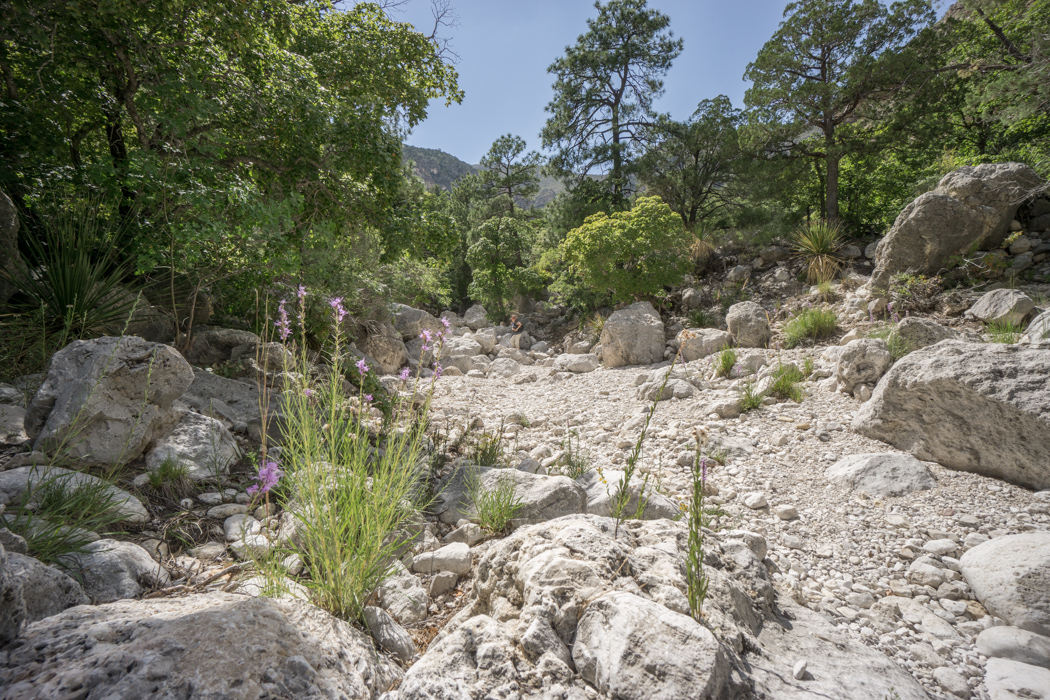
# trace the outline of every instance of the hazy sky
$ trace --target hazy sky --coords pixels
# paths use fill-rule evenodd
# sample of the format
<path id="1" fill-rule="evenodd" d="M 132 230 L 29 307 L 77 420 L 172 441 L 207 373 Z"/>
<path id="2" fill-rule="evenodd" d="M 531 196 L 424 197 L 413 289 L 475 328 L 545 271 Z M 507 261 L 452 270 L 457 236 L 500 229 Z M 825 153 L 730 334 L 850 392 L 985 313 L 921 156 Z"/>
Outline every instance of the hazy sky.
<path id="1" fill-rule="evenodd" d="M 540 149 L 539 134 L 547 116 L 544 108 L 551 101 L 553 77 L 545 71 L 586 28 L 586 20 L 597 15 L 592 0 L 452 0 L 460 26 L 446 31 L 460 59 L 456 66 L 465 96 L 462 104 L 445 107 L 443 102 L 431 102 L 428 119 L 414 130 L 407 142 L 413 145 L 440 149 L 470 163 L 477 163 L 496 138 L 508 132 L 523 137 L 532 149 Z M 700 100 L 725 94 L 740 108 L 747 85 L 742 78 L 744 69 L 777 28 L 788 0 L 650 0 L 649 5 L 670 16 L 672 32 L 684 40 L 684 49 L 665 79 L 666 93 L 656 107 L 682 120 L 693 112 Z M 427 0 L 414 0 L 394 19 L 411 22 L 428 35 L 433 25 Z"/>

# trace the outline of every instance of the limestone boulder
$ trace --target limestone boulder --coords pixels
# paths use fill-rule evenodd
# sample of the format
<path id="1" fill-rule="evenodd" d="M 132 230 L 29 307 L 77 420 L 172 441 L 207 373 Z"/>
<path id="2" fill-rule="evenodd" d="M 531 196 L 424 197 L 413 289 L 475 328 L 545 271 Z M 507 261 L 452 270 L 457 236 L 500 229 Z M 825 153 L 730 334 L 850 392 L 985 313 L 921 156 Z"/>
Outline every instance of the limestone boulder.
<path id="1" fill-rule="evenodd" d="M 706 357 L 731 346 L 733 341 L 733 336 L 728 332 L 715 329 L 684 329 L 677 334 L 676 338 L 683 361 L 689 362 Z"/>
<path id="2" fill-rule="evenodd" d="M 1012 289 L 998 289 L 986 293 L 970 308 L 966 315 L 977 320 L 987 323 L 1007 323 L 1019 326 L 1034 309 L 1034 302 L 1022 292 Z"/>
<path id="3" fill-rule="evenodd" d="M 945 341 L 912 353 L 897 362 L 878 384 L 871 399 L 863 405 L 853 420 L 852 430 L 909 452 L 921 460 L 936 462 L 948 468 L 979 473 L 1037 489 L 1050 488 L 1050 464 L 1045 456 L 1050 453 L 1050 354 L 1044 346 L 965 343 L 960 341 Z"/>
<path id="4" fill-rule="evenodd" d="M 619 485 L 624 473 L 622 471 L 603 469 L 601 474 L 594 470 L 587 472 L 575 481 L 586 490 L 587 502 L 587 514 L 612 517 L 612 500 L 617 497 Z M 630 494 L 626 509 L 628 513 L 633 514 L 637 511 L 644 484 L 644 499 L 645 503 L 641 520 L 651 520 L 663 518 L 674 519 L 681 517 L 682 512 L 673 500 L 659 493 L 653 483 L 644 483 L 644 478 L 637 477 L 627 486 Z"/>
<path id="5" fill-rule="evenodd" d="M 979 652 L 990 658 L 1002 658 L 1050 669 L 1050 638 L 1011 626 L 995 626 L 987 629 L 980 633 L 976 640 L 976 646 Z"/>
<path id="6" fill-rule="evenodd" d="M 445 340 L 441 353 L 443 357 L 472 357 L 483 353 L 483 346 L 476 340 L 470 337 L 463 336 L 449 338 Z"/>
<path id="7" fill-rule="evenodd" d="M 69 470 L 61 467 L 41 465 L 42 466 L 23 466 L 0 472 L 0 506 L 18 504 L 27 490 L 33 495 L 45 483 L 61 488 L 68 493 L 80 489 L 103 489 L 109 496 L 116 512 L 120 517 L 119 521 L 131 524 L 143 524 L 149 522 L 150 516 L 144 505 L 133 495 L 88 473 Z M 34 500 L 30 497 L 28 505 L 30 510 L 34 510 Z"/>
<path id="8" fill-rule="evenodd" d="M 7 566 L 12 575 L 21 581 L 25 604 L 27 624 L 55 615 L 70 607 L 89 604 L 90 600 L 79 583 L 61 570 L 55 567 L 46 565 L 31 557 L 13 552 L 7 552 Z"/>
<path id="9" fill-rule="evenodd" d="M 64 555 L 61 564 L 82 582 L 83 591 L 95 605 L 128 598 L 137 598 L 147 591 L 168 585 L 170 581 L 167 571 L 149 555 L 145 549 L 133 543 L 108 539 L 101 539 L 85 545 L 83 551 Z"/>
<path id="10" fill-rule="evenodd" d="M 13 641 L 20 635 L 27 616 L 26 606 L 23 594 L 23 580 L 14 573 L 9 565 L 9 556 L 4 547 L 0 544 L 0 648 Z"/>
<path id="11" fill-rule="evenodd" d="M 565 371 L 577 374 L 589 373 L 597 369 L 599 365 L 599 361 L 597 356 L 593 354 L 563 354 L 555 358 L 553 366 L 556 371 Z"/>
<path id="12" fill-rule="evenodd" d="M 915 350 L 934 345 L 939 342 L 958 338 L 956 332 L 930 319 L 917 317 L 906 317 L 896 325 L 895 331 L 898 335 L 907 345 L 908 349 Z"/>
<path id="13" fill-rule="evenodd" d="M 395 664 L 377 653 L 369 638 L 346 623 L 310 605 L 298 601 L 217 593 L 150 600 L 126 600 L 95 607 L 79 606 L 32 624 L 25 631 L 25 642 L 0 658 L 0 683 L 6 697 L 63 697 L 86 690 L 93 696 L 116 698 L 279 698 L 372 700 L 397 683 L 402 674 Z"/>
<path id="14" fill-rule="evenodd" d="M 726 316 L 727 327 L 737 346 L 741 347 L 762 348 L 767 346 L 772 335 L 767 313 L 763 307 L 755 302 L 746 301 L 735 304 L 730 307 Z"/>
<path id="15" fill-rule="evenodd" d="M 193 370 L 183 357 L 170 347 L 129 336 L 120 338 L 108 337 L 73 342 L 53 356 L 44 382 L 29 405 L 25 421 L 26 434 L 34 441 L 34 450 L 52 453 L 62 450 L 63 455 L 87 464 L 109 465 L 126 463 L 140 456 L 150 443 L 165 433 L 180 417 L 171 405 L 193 384 Z"/>
<path id="16" fill-rule="evenodd" d="M 960 571 L 976 597 L 991 613 L 1007 621 L 1010 625 L 1043 636 L 1050 636 L 1050 532 L 1027 532 L 992 539 L 968 550 L 960 560 Z"/>
<path id="17" fill-rule="evenodd" d="M 825 471 L 825 476 L 830 481 L 846 488 L 880 498 L 901 496 L 915 491 L 933 489 L 937 484 L 926 465 L 910 455 L 894 453 L 867 453 L 851 455 L 837 461 Z"/>
<path id="18" fill-rule="evenodd" d="M 585 513 L 587 509 L 587 495 L 584 488 L 568 477 L 534 474 L 514 469 L 489 468 L 472 466 L 463 466 L 452 473 L 442 484 L 433 508 L 442 522 L 453 524 L 464 518 L 469 519 L 476 517 L 476 511 L 467 489 L 468 474 L 476 474 L 480 481 L 482 490 L 494 490 L 506 479 L 514 481 L 514 494 L 523 506 L 516 517 L 527 523 L 541 522 L 565 515 Z"/>
<path id="19" fill-rule="evenodd" d="M 601 342 L 604 364 L 610 368 L 623 366 L 655 364 L 663 360 L 665 344 L 664 325 L 654 307 L 648 302 L 637 302 L 610 315 L 604 324 L 601 336 Z"/>
<path id="20" fill-rule="evenodd" d="M 248 424 L 253 420 L 260 418 L 260 403 L 257 383 L 229 379 L 202 369 L 195 369 L 194 378 L 188 390 L 182 395 L 180 402 L 195 412 L 221 420 L 236 432 L 246 432 Z"/>
<path id="21" fill-rule="evenodd" d="M 392 316 L 393 326 L 400 335 L 403 341 L 407 342 L 418 339 L 423 330 L 429 330 L 433 335 L 444 329 L 438 318 L 423 310 L 416 309 L 402 304 L 394 304 Z"/>
<path id="22" fill-rule="evenodd" d="M 836 375 L 838 389 L 852 395 L 856 387 L 866 384 L 873 385 L 888 371 L 892 363 L 892 357 L 884 341 L 880 339 L 863 338 L 854 340 L 843 346 L 838 356 Z"/>
<path id="23" fill-rule="evenodd" d="M 464 324 L 473 331 L 475 331 L 492 326 L 487 317 L 488 312 L 481 304 L 476 304 L 468 308 L 464 314 L 463 319 Z"/>
<path id="24" fill-rule="evenodd" d="M 1041 667 L 1001 658 L 992 658 L 987 661 L 984 680 L 990 700 L 1050 700 L 1050 670 Z"/>
<path id="25" fill-rule="evenodd" d="M 259 337 L 250 331 L 224 328 L 208 328 L 201 330 L 195 331 L 192 338 L 192 343 L 186 354 L 186 359 L 194 365 L 208 366 L 228 361 L 237 358 L 253 356 L 260 341 Z"/>
<path id="26" fill-rule="evenodd" d="M 379 323 L 367 337 L 362 341 L 361 348 L 365 353 L 375 359 L 378 365 L 377 370 L 382 374 L 396 374 L 408 361 L 409 355 L 400 333 L 390 323 Z"/>
<path id="27" fill-rule="evenodd" d="M 380 606 L 402 624 L 411 624 L 425 619 L 427 615 L 428 595 L 419 578 L 413 574 L 399 561 L 394 561 L 390 574 L 377 590 L 377 597 Z"/>
<path id="28" fill-rule="evenodd" d="M 239 459 L 240 452 L 232 435 L 221 422 L 213 418 L 193 413 L 187 413 L 171 432 L 159 439 L 153 448 L 146 454 L 146 467 L 151 471 L 160 469 L 165 462 L 171 462 L 186 469 L 188 477 L 196 481 L 220 478 L 228 473 L 229 467 Z"/>
<path id="29" fill-rule="evenodd" d="M 506 379 L 511 377 L 518 373 L 521 368 L 521 364 L 508 357 L 500 357 L 489 364 L 485 371 L 489 378 Z"/>
<path id="30" fill-rule="evenodd" d="M 1050 311 L 1045 311 L 1032 320 L 1020 342 L 1029 343 L 1050 343 Z"/>
<path id="31" fill-rule="evenodd" d="M 25 432 L 24 425 L 26 410 L 20 406 L 8 405 L 0 405 L 0 445 L 20 445 L 28 441 L 28 437 Z"/>
<path id="32" fill-rule="evenodd" d="M 870 283 L 872 288 L 888 289 L 892 276 L 897 273 L 936 274 L 946 265 L 951 256 L 963 252 L 973 244 L 991 250 L 1003 241 L 1009 230 L 1009 226 L 1021 204 L 1043 186 L 1041 178 L 1028 166 L 1018 163 L 1002 163 L 963 167 L 946 175 L 932 192 L 925 193 L 906 206 L 878 247 L 875 269 Z"/>

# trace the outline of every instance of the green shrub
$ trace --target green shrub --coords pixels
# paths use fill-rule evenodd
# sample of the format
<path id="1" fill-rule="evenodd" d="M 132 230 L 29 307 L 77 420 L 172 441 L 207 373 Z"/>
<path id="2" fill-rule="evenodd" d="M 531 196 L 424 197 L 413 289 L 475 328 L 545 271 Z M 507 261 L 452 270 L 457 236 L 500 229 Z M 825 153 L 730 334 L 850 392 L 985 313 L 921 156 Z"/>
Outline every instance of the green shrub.
<path id="1" fill-rule="evenodd" d="M 626 302 L 659 292 L 666 286 L 678 283 L 689 268 L 690 262 L 687 254 L 688 238 L 680 218 L 657 197 L 641 197 L 630 211 L 608 214 L 600 213 L 588 217 L 582 226 L 569 232 L 561 246 L 566 260 L 585 285 L 603 294 L 613 303 Z"/>
<path id="2" fill-rule="evenodd" d="M 734 350 L 730 348 L 726 348 L 715 355 L 714 365 L 716 376 L 724 378 L 729 378 L 737 362 L 737 356 Z"/>
<path id="3" fill-rule="evenodd" d="M 505 426 L 501 423 L 498 432 L 483 431 L 469 440 L 468 457 L 471 463 L 479 466 L 490 467 L 508 467 L 503 445 L 505 437 Z"/>
<path id="4" fill-rule="evenodd" d="M 802 311 L 784 325 L 784 331 L 786 344 L 789 348 L 797 346 L 807 340 L 817 340 L 829 338 L 835 334 L 837 327 L 837 318 L 833 310 L 826 310 L 815 307 L 811 307 Z"/>
<path id="5" fill-rule="evenodd" d="M 840 246 L 841 228 L 837 225 L 821 219 L 803 224 L 792 234 L 791 245 L 797 255 L 807 261 L 807 278 L 812 284 L 829 283 L 836 275 L 841 267 L 841 261 L 837 254 Z"/>
<path id="6" fill-rule="evenodd" d="M 574 480 L 587 472 L 589 468 L 589 459 L 582 449 L 579 432 L 575 430 L 570 430 L 562 444 L 564 452 L 563 463 L 557 466 L 557 472 Z M 572 440 L 576 438 L 574 445 Z"/>

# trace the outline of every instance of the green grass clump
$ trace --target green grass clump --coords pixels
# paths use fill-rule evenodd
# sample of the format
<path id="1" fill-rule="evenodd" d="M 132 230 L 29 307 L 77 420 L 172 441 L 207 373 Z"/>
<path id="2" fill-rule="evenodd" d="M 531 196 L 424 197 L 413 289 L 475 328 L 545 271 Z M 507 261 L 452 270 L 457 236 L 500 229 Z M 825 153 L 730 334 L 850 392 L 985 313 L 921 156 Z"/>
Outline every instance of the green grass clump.
<path id="1" fill-rule="evenodd" d="M 810 356 L 806 356 L 803 361 L 803 370 L 802 370 L 804 377 L 809 378 L 813 374 L 815 367 L 814 359 Z"/>
<path id="2" fill-rule="evenodd" d="M 986 331 L 993 343 L 1012 344 L 1017 343 L 1020 338 L 1024 333 L 1024 329 L 1021 325 L 1012 323 L 1006 320 L 989 323 L 986 327 Z"/>
<path id="3" fill-rule="evenodd" d="M 740 405 L 742 412 L 746 413 L 752 410 L 759 408 L 762 404 L 763 394 L 757 390 L 754 380 L 748 380 L 745 384 L 741 392 Z"/>
<path id="4" fill-rule="evenodd" d="M 867 337 L 884 340 L 894 362 L 905 356 L 914 350 L 910 342 L 901 336 L 897 331 L 895 327 L 890 326 L 872 330 Z"/>
<path id="5" fill-rule="evenodd" d="M 147 476 L 149 486 L 152 491 L 164 498 L 178 500 L 193 493 L 195 489 L 193 482 L 190 478 L 188 467 L 169 457 L 163 461 L 157 469 L 149 472 Z"/>
<path id="6" fill-rule="evenodd" d="M 505 426 L 501 424 L 499 430 L 495 432 L 483 431 L 471 440 L 468 450 L 468 456 L 472 464 L 488 467 L 507 467 L 505 452 L 503 447 L 505 431 Z"/>
<path id="7" fill-rule="evenodd" d="M 718 353 L 715 357 L 714 365 L 716 376 L 724 378 L 729 378 L 737 362 L 737 355 L 733 349 L 727 348 Z"/>
<path id="8" fill-rule="evenodd" d="M 564 452 L 563 462 L 556 467 L 558 473 L 574 480 L 579 478 L 589 470 L 589 460 L 582 448 L 578 431 L 570 430 L 562 444 Z M 575 437 L 575 445 L 572 441 Z"/>
<path id="9" fill-rule="evenodd" d="M 41 467 L 39 473 L 30 477 L 30 485 L 0 518 L 0 524 L 26 539 L 29 554 L 45 563 L 62 565 L 65 555 L 83 552 L 85 546 L 95 539 L 90 533 L 103 533 L 125 518 L 121 510 L 124 501 L 106 480 L 81 480 L 76 473 L 50 473 Z"/>
<path id="10" fill-rule="evenodd" d="M 805 378 L 802 372 L 793 365 L 780 365 L 774 370 L 773 375 L 774 380 L 768 391 L 769 395 L 779 400 L 791 400 L 797 403 L 802 403 L 804 393 L 800 384 Z"/>
<path id="11" fill-rule="evenodd" d="M 834 311 L 811 307 L 802 311 L 784 325 L 784 331 L 787 348 L 795 347 L 808 340 L 816 340 L 825 339 L 833 336 L 837 328 L 837 318 Z"/>
<path id="12" fill-rule="evenodd" d="M 714 320 L 708 311 L 701 309 L 691 311 L 688 317 L 689 323 L 691 328 L 707 328 L 715 325 Z"/>
<path id="13" fill-rule="evenodd" d="M 471 469 L 464 480 L 469 497 L 474 506 L 478 522 L 481 527 L 495 534 L 502 534 L 524 505 L 516 493 L 516 482 L 510 474 L 500 474 L 495 487 L 490 489 L 485 488 L 480 475 L 477 469 Z"/>

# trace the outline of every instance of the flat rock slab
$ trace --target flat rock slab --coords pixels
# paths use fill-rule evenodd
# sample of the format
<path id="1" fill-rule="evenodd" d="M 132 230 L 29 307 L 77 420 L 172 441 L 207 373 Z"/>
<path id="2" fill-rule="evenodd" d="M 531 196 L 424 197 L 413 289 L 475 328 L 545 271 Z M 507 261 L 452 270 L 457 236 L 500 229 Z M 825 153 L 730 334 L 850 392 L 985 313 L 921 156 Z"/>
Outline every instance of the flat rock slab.
<path id="1" fill-rule="evenodd" d="M 871 399 L 863 405 L 852 423 L 853 430 L 871 438 L 886 442 L 925 461 L 933 461 L 951 469 L 969 471 L 1037 489 L 1050 488 L 1050 358 L 1050 350 L 1036 345 L 979 344 L 956 341 L 945 341 L 917 351 L 898 361 L 880 381 Z"/>
<path id="2" fill-rule="evenodd" d="M 68 697 L 79 691 L 86 697 L 135 698 L 287 698 L 372 700 L 402 677 L 398 667 L 377 654 L 369 638 L 352 627 L 315 607 L 295 601 L 211 593 L 169 599 L 121 601 L 96 607 L 80 606 L 28 626 L 24 631 L 25 642 L 0 657 L 0 686 L 8 698 Z"/>
<path id="3" fill-rule="evenodd" d="M 985 683 L 991 700 L 1050 700 L 1050 670 L 1006 659 L 991 658 L 986 665 Z"/>
<path id="4" fill-rule="evenodd" d="M 442 486 L 435 500 L 434 508 L 442 523 L 453 524 L 464 518 L 471 519 L 476 517 L 476 511 L 470 499 L 466 483 L 467 475 L 470 470 L 476 471 L 483 489 L 496 489 L 504 478 L 515 482 L 515 495 L 523 505 L 515 518 L 528 523 L 542 522 L 566 515 L 585 513 L 587 509 L 587 494 L 584 488 L 567 477 L 534 474 L 514 469 L 504 469 L 469 466 L 463 466 L 455 471 Z"/>
<path id="5" fill-rule="evenodd" d="M 825 476 L 832 482 L 844 487 L 877 497 L 901 496 L 915 491 L 932 489 L 936 486 L 936 482 L 925 464 L 909 455 L 896 453 L 864 453 L 846 457 L 836 462 L 825 471 Z"/>
<path id="6" fill-rule="evenodd" d="M 27 489 L 32 491 L 42 488 L 45 484 L 63 488 L 68 492 L 76 489 L 97 487 L 106 483 L 90 474 L 52 466 L 24 466 L 0 472 L 0 505 L 8 506 L 18 503 Z M 111 495 L 123 522 L 139 524 L 148 522 L 150 517 L 145 507 L 136 497 L 114 485 L 105 485 L 105 490 Z M 33 504 L 31 499 L 29 505 L 33 510 Z"/>
<path id="7" fill-rule="evenodd" d="M 1050 635 L 1050 532 L 1030 532 L 996 538 L 969 549 L 960 560 L 961 573 L 979 601 L 992 613 L 1018 628 L 1045 636 Z"/>
<path id="8" fill-rule="evenodd" d="M 152 588 L 166 586 L 171 582 L 167 571 L 149 555 L 145 549 L 135 543 L 105 539 L 86 544 L 83 552 L 66 555 L 63 564 L 82 581 L 84 591 L 95 605 L 130 598 L 136 598 Z"/>
<path id="9" fill-rule="evenodd" d="M 624 472 L 613 470 L 605 470 L 600 474 L 593 469 L 577 479 L 575 482 L 586 489 L 587 502 L 586 513 L 608 517 L 612 516 L 612 501 L 618 492 Z M 653 483 L 649 483 L 645 488 L 645 504 L 641 519 L 650 520 L 665 518 L 676 519 L 682 515 L 675 502 L 669 498 L 657 492 Z M 642 492 L 643 481 L 641 477 L 635 477 L 628 488 L 630 495 L 626 508 L 626 512 L 633 515 L 638 510 L 639 496 Z"/>

